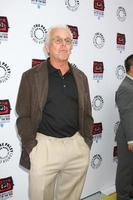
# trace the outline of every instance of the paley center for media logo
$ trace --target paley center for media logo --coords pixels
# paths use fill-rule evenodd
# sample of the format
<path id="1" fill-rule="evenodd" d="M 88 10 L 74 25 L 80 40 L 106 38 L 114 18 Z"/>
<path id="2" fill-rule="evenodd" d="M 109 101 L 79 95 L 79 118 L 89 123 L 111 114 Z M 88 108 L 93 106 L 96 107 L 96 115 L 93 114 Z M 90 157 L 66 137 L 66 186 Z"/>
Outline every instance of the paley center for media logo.
<path id="1" fill-rule="evenodd" d="M 102 33 L 99 32 L 95 33 L 95 34 L 93 38 L 93 43 L 96 48 L 100 49 L 104 46 L 105 42 L 105 39 Z"/>
<path id="2" fill-rule="evenodd" d="M 2 40 L 3 41 L 7 41 L 8 39 L 8 30 L 9 28 L 8 21 L 7 17 L 3 16 L 0 16 L 0 44 Z"/>
<path id="3" fill-rule="evenodd" d="M 124 22 L 126 20 L 127 14 L 125 8 L 120 6 L 121 7 L 118 7 L 116 14 L 119 21 Z"/>
<path id="4" fill-rule="evenodd" d="M 95 154 L 92 159 L 91 162 L 91 166 L 94 170 L 95 169 L 99 168 L 102 162 L 102 156 L 99 154 Z"/>
<path id="5" fill-rule="evenodd" d="M 31 37 L 35 43 L 40 44 L 44 43 L 46 39 L 47 30 L 46 30 L 45 26 L 44 26 L 40 24 L 37 24 L 33 25 L 33 26 L 31 30 Z"/>
<path id="6" fill-rule="evenodd" d="M 32 67 L 34 67 L 40 64 L 44 61 L 46 60 L 43 59 L 32 59 Z"/>
<path id="7" fill-rule="evenodd" d="M 118 80 L 122 80 L 125 76 L 126 74 L 126 70 L 124 66 L 122 65 L 118 65 L 116 68 L 115 73 Z"/>
<path id="8" fill-rule="evenodd" d="M 71 11 L 76 11 L 78 9 L 79 5 L 79 0 L 65 0 L 65 4 L 67 8 Z"/>
<path id="9" fill-rule="evenodd" d="M 117 45 L 117 50 L 121 51 L 120 52 L 120 53 L 124 51 L 125 49 L 126 39 L 125 34 L 119 33 L 117 33 L 116 43 Z"/>
<path id="10" fill-rule="evenodd" d="M 4 83 L 5 82 L 9 79 L 11 72 L 11 70 L 9 66 L 4 62 L 0 61 L 0 83 Z"/>
<path id="11" fill-rule="evenodd" d="M 99 19 L 104 16 L 104 8 L 105 10 L 104 0 L 94 0 L 94 15 L 98 17 L 98 19 Z"/>
<path id="12" fill-rule="evenodd" d="M 31 0 L 31 3 L 37 5 L 38 8 L 42 7 L 40 6 L 45 6 L 46 4 L 46 0 Z"/>
<path id="13" fill-rule="evenodd" d="M 94 123 L 93 126 L 92 135 L 93 133 L 93 140 L 97 142 L 101 139 L 102 135 L 103 127 L 101 122 L 97 123 Z"/>
<path id="14" fill-rule="evenodd" d="M 10 176 L 11 177 L 1 178 L 0 181 L 0 200 L 5 200 L 10 198 L 13 197 L 13 187 L 14 185 L 12 177 Z"/>
<path id="15" fill-rule="evenodd" d="M 12 146 L 8 143 L 0 143 L 0 164 L 5 163 L 9 161 L 13 155 L 13 150 Z"/>
<path id="16" fill-rule="evenodd" d="M 93 64 L 93 78 L 95 81 L 96 79 L 98 83 L 100 79 L 101 81 L 103 78 L 104 67 L 103 62 L 94 61 Z"/>
<path id="17" fill-rule="evenodd" d="M 71 30 L 73 37 L 73 45 L 76 46 L 78 45 L 78 39 L 79 35 L 78 31 L 78 27 L 76 26 L 71 25 L 67 25 L 70 30 Z"/>
<path id="18" fill-rule="evenodd" d="M 97 95 L 93 98 L 92 103 L 92 108 L 96 111 L 100 111 L 103 107 L 104 101 L 102 96 L 101 95 Z"/>
<path id="19" fill-rule="evenodd" d="M 0 100 L 0 127 L 3 127 L 5 123 L 9 123 L 10 121 L 10 114 L 11 108 L 10 103 L 8 99 L 3 99 L 5 100 Z"/>

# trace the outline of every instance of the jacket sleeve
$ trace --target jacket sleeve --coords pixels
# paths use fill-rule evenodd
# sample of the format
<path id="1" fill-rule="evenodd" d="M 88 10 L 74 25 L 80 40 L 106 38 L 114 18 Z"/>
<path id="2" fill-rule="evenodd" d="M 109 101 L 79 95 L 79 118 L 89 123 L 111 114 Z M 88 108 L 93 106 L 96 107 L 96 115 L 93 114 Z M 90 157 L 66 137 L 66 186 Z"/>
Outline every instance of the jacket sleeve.
<path id="1" fill-rule="evenodd" d="M 84 80 L 85 88 L 85 99 L 86 97 L 85 102 L 85 106 L 87 109 L 85 111 L 85 119 L 88 119 L 84 121 L 88 124 L 85 124 L 85 126 L 88 130 L 88 137 L 90 141 L 91 144 L 90 145 L 92 144 L 93 134 L 92 136 L 93 122 L 94 121 L 92 115 L 92 109 L 91 104 L 90 93 L 88 81 L 86 75 Z"/>
<path id="2" fill-rule="evenodd" d="M 116 100 L 116 104 L 117 104 L 120 116 L 120 122 L 122 127 L 124 131 L 124 132 L 127 142 L 133 140 L 133 102 L 132 98 L 131 91 L 128 90 L 128 89 L 124 87 L 120 87 L 116 93 L 115 100 Z"/>
<path id="3" fill-rule="evenodd" d="M 22 76 L 20 85 L 18 93 L 17 101 L 16 106 L 16 110 L 18 117 L 16 122 L 19 136 L 20 136 L 23 148 L 28 152 L 29 154 L 32 149 L 37 143 L 36 139 L 35 138 L 36 134 L 35 136 L 32 126 L 31 119 L 31 89 L 29 81 L 26 73 L 25 72 Z"/>

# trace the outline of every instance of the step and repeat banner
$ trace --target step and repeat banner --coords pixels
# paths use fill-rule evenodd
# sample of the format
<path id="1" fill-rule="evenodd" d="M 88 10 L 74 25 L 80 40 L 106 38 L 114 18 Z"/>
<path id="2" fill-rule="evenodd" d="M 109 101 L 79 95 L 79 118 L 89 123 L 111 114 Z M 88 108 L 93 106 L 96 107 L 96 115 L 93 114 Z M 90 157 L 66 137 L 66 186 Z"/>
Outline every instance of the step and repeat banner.
<path id="1" fill-rule="evenodd" d="M 73 50 L 69 61 L 77 66 L 80 69 L 84 71 L 88 78 L 90 89 L 93 115 L 94 119 L 93 135 L 94 140 L 91 152 L 90 164 L 85 184 L 82 195 L 83 198 L 96 192 L 101 191 L 105 193 L 109 193 L 115 190 L 115 176 L 117 164 L 117 147 L 114 139 L 116 130 L 119 124 L 119 115 L 114 100 L 115 92 L 125 76 L 124 59 L 133 52 L 133 42 L 132 38 L 133 32 L 132 24 L 133 14 L 132 10 L 133 4 L 133 0 L 116 0 L 114 1 L 104 0 L 20 0 L 0 0 L 0 200 L 12 199 L 13 200 L 29 200 L 28 193 L 28 172 L 19 166 L 19 162 L 21 147 L 20 139 L 18 136 L 15 123 L 16 117 L 15 107 L 18 89 L 22 73 L 27 70 L 46 59 L 46 55 L 43 51 L 43 43 L 45 42 L 47 30 L 52 26 L 65 24 L 69 26 L 73 34 Z"/>

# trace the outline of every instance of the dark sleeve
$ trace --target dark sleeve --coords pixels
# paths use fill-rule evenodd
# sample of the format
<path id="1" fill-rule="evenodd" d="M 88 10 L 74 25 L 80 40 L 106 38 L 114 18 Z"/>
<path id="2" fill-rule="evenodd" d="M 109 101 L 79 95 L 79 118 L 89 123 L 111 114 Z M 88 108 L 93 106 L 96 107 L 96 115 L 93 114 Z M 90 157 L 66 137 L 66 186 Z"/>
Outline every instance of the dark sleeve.
<path id="1" fill-rule="evenodd" d="M 116 104 L 117 104 L 120 116 L 120 122 L 124 131 L 124 133 L 126 137 L 127 142 L 131 140 L 133 140 L 133 98 L 132 91 L 129 91 L 131 90 L 125 87 L 120 87 L 116 93 L 115 100 L 116 100 Z"/>
<path id="2" fill-rule="evenodd" d="M 88 137 L 90 144 L 91 147 L 93 137 L 92 133 L 93 125 L 93 120 L 94 122 L 92 115 L 92 108 L 91 104 L 90 93 L 88 81 L 86 75 L 84 81 L 85 87 L 85 106 L 87 109 L 85 110 L 85 114 L 84 119 L 85 117 L 85 124 L 86 122 L 85 126 L 88 131 L 86 132 L 88 132 L 86 136 L 87 137 Z"/>

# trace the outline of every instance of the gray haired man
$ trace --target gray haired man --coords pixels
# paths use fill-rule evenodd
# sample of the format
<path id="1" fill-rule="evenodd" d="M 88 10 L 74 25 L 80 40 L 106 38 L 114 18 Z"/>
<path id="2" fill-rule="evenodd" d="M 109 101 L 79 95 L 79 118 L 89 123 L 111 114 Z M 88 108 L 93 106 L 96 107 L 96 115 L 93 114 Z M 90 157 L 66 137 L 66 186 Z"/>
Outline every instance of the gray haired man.
<path id="1" fill-rule="evenodd" d="M 91 134 L 93 121 L 91 113 L 91 107 L 89 90 L 87 78 L 83 72 L 71 65 L 68 61 L 68 59 L 72 49 L 72 35 L 70 30 L 66 26 L 54 27 L 49 30 L 47 39 L 45 45 L 45 49 L 50 57 L 41 64 L 23 73 L 18 95 L 16 109 L 18 116 L 17 122 L 18 132 L 20 136 L 22 144 L 22 153 L 20 163 L 23 166 L 30 169 L 30 200 L 80 200 L 81 193 L 83 188 L 88 167 L 89 161 L 90 150 L 92 142 L 92 136 Z"/>

